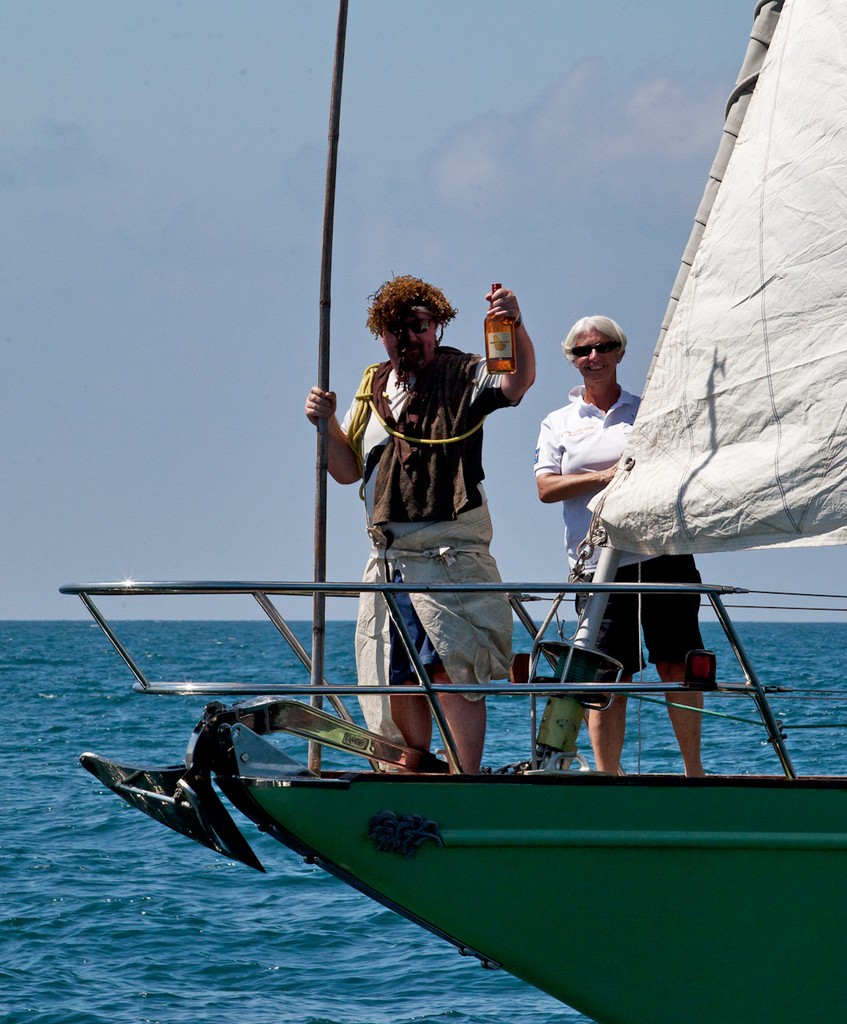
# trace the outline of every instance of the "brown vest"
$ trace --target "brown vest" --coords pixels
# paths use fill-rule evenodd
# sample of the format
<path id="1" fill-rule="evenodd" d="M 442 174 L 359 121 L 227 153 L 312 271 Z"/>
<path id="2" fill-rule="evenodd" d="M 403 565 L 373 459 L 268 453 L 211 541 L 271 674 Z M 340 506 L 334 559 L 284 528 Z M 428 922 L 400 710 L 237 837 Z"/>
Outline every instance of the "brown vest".
<path id="1" fill-rule="evenodd" d="M 405 437 L 390 437 L 381 454 L 376 472 L 373 520 L 377 524 L 387 522 L 447 521 L 483 503 L 478 485 L 484 477 L 482 466 L 482 430 L 478 429 L 465 439 L 446 444 L 415 444 L 414 438 L 435 439 L 460 437 L 477 425 L 490 410 L 510 404 L 499 388 L 486 389 L 471 406 L 479 356 L 444 347 L 438 349 L 434 361 L 418 375 L 405 406 L 397 419 L 393 418 L 385 391 L 391 369 L 390 361 L 379 365 L 373 384 L 374 405 L 385 424 Z"/>

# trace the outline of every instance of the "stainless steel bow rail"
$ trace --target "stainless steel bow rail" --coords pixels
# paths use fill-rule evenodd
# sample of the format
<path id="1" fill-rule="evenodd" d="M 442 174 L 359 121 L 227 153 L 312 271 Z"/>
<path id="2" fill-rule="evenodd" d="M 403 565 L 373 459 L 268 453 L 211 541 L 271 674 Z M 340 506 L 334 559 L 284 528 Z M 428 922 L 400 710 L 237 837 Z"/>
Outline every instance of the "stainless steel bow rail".
<path id="1" fill-rule="evenodd" d="M 342 721 L 359 731 L 340 697 L 364 694 L 425 694 L 443 741 L 448 760 L 455 769 L 462 767 L 452 735 L 443 714 L 438 693 L 458 691 L 456 687 L 432 683 L 409 634 L 397 604 L 397 595 L 407 593 L 505 593 L 532 642 L 527 683 L 491 683 L 474 687 L 474 693 L 513 696 L 520 694 L 531 698 L 531 726 L 535 737 L 537 696 L 574 695 L 601 700 L 601 695 L 619 693 L 650 695 L 690 691 L 693 685 L 643 681 L 623 682 L 601 682 L 568 676 L 568 666 L 562 669 L 544 636 L 563 600 L 576 594 L 601 592 L 632 593 L 698 594 L 709 602 L 743 674 L 743 681 L 715 683 L 714 692 L 751 697 L 787 777 L 796 778 L 780 723 L 775 717 L 764 686 L 757 675 L 723 603 L 723 596 L 747 593 L 736 587 L 705 584 L 693 584 L 509 583 L 428 584 L 315 582 L 154 582 L 124 581 L 118 582 L 64 585 L 59 592 L 78 596 L 134 676 L 136 691 L 153 694 L 257 696 L 262 695 L 312 696 L 317 688 L 330 702 Z M 321 684 L 190 681 L 161 681 L 149 679 L 93 599 L 114 597 L 240 595 L 253 598 L 309 673 L 312 660 L 272 598 L 314 598 L 314 594 L 350 599 L 367 592 L 382 594 L 391 620 L 407 650 L 418 682 L 405 686 L 363 686 L 357 683 L 331 683 L 324 677 Z M 540 626 L 526 608 L 533 601 L 552 601 L 551 608 Z M 316 714 L 313 724 L 324 742 L 333 747 L 334 729 Z M 589 653 L 609 664 L 611 660 L 589 649 Z M 364 739 L 359 738 L 359 752 L 366 755 Z M 372 764 L 379 760 L 378 751 L 372 753 Z"/>

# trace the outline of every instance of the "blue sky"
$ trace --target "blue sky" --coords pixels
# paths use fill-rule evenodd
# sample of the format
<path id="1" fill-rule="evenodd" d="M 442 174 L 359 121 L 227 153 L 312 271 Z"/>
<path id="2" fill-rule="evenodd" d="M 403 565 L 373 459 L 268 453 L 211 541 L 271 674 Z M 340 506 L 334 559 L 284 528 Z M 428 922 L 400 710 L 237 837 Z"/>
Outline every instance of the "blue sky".
<path id="1" fill-rule="evenodd" d="M 335 0 L 149 0 L 143 4 L 102 0 L 10 0 L 0 8 L 2 238 L 4 484 L 0 619 L 71 618 L 85 614 L 76 600 L 57 594 L 61 583 L 113 579 L 310 579 L 313 571 L 314 432 L 301 414 L 305 393 L 316 377 L 321 230 L 330 80 L 337 8 Z M 719 137 L 724 104 L 744 57 L 754 7 L 743 0 L 617 0 L 351 0 L 343 97 L 333 278 L 331 380 L 344 405 L 380 348 L 364 327 L 367 296 L 392 273 L 414 273 L 438 283 L 461 312 L 445 339 L 460 348 L 479 351 L 487 287 L 495 279 L 516 290 L 538 351 L 540 380 L 517 410 L 499 413 L 486 424 L 487 485 L 495 526 L 495 551 L 505 580 L 553 580 L 565 572 L 558 510 L 537 502 L 531 462 L 539 423 L 577 381 L 558 348 L 567 327 L 584 313 L 605 313 L 620 321 L 630 337 L 621 383 L 640 392 L 668 295 Z M 708 580 L 792 590 L 840 590 L 841 551 L 704 556 L 700 567 Z M 328 577 L 358 579 L 367 547 L 356 489 L 330 485 Z M 152 603 L 124 601 L 109 609 L 124 617 L 160 614 Z"/>

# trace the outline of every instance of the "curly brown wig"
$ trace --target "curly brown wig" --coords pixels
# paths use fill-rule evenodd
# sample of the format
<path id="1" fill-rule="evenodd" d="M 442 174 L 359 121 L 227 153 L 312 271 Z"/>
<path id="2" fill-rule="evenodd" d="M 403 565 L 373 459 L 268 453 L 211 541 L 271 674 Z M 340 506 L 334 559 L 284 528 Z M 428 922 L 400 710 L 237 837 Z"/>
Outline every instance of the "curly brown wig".
<path id="1" fill-rule="evenodd" d="M 437 325 L 441 327 L 453 320 L 459 311 L 449 303 L 440 289 L 418 278 L 403 274 L 385 282 L 370 296 L 371 304 L 368 311 L 367 326 L 374 335 L 378 337 L 387 332 L 408 316 L 414 306 L 425 306 L 432 314 Z"/>

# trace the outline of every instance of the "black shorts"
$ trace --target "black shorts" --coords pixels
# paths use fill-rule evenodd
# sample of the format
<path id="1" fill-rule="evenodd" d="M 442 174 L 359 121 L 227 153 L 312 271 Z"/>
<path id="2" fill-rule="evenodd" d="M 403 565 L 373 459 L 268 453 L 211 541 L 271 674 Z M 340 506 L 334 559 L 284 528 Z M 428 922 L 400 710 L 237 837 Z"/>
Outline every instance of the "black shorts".
<path id="1" fill-rule="evenodd" d="M 624 665 L 624 675 L 633 675 L 644 666 L 639 629 L 639 596 L 641 625 L 650 663 L 664 662 L 684 662 L 688 651 L 704 647 L 698 621 L 700 598 L 699 594 L 627 594 L 611 595 L 594 647 L 619 661 Z M 701 579 L 692 555 L 668 555 L 621 567 L 616 574 L 614 582 L 637 583 L 700 583 Z M 577 595 L 576 602 L 577 613 L 581 612 L 587 600 L 586 595 Z M 599 679 L 609 680 L 615 677 L 609 672 L 601 672 Z"/>

